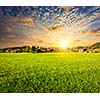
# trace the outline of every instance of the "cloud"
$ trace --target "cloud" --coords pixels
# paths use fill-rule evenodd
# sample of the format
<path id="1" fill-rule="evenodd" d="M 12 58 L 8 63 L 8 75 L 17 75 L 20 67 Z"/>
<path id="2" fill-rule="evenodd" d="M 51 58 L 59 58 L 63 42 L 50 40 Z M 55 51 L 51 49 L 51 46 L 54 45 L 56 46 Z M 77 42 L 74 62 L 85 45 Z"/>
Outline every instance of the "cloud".
<path id="1" fill-rule="evenodd" d="M 17 17 L 7 16 L 3 16 L 5 17 L 0 17 L 0 41 L 3 46 L 3 44 L 6 45 L 8 44 L 8 47 L 11 43 L 13 46 L 14 42 L 16 44 L 20 44 L 20 41 L 25 41 L 27 43 L 31 41 L 32 41 L 33 37 L 32 39 L 33 34 L 31 34 L 35 32 L 33 32 L 34 26 L 33 19 L 29 17 Z"/>
<path id="2" fill-rule="evenodd" d="M 7 16 L 3 16 L 5 17 L 0 17 L 0 25 L 1 23 L 7 25 L 10 23 L 13 25 L 11 26 L 16 25 L 20 25 L 30 27 L 34 26 L 33 25 L 33 19 L 29 17 L 16 17 L 8 16 L 10 17 Z"/>
<path id="3" fill-rule="evenodd" d="M 80 42 L 82 40 L 76 39 L 78 40 L 74 40 L 74 42 Z"/>
<path id="4" fill-rule="evenodd" d="M 56 27 L 52 27 L 48 28 L 48 32 L 58 32 L 63 30 L 64 29 L 60 26 L 54 26 Z"/>
<path id="5" fill-rule="evenodd" d="M 5 27 L 5 32 L 11 32 L 12 30 L 12 28 L 10 27 Z"/>
<path id="6" fill-rule="evenodd" d="M 83 35 L 84 34 L 90 34 L 95 35 L 100 34 L 100 28 L 96 28 L 98 29 L 93 29 L 86 31 L 79 33 Z"/>
<path id="7" fill-rule="evenodd" d="M 9 16 L 11 17 L 6 16 L 4 17 L 0 17 L 0 36 L 9 37 L 13 37 L 20 36 L 20 37 L 24 35 L 25 37 L 25 34 L 28 34 L 26 33 L 31 31 L 32 32 L 34 25 L 33 20 L 31 18 L 27 17 L 20 17 L 22 18 L 18 17 L 13 17 Z"/>
<path id="8" fill-rule="evenodd" d="M 100 37 L 100 34 L 98 34 L 94 36 L 99 37 Z"/>
<path id="9" fill-rule="evenodd" d="M 12 31 L 13 29 L 13 27 L 3 25 L 2 27 L 0 24 L 0 33 L 8 33 Z"/>
<path id="10" fill-rule="evenodd" d="M 43 42 L 42 40 L 40 40 L 36 42 L 40 43 L 44 43 Z"/>
<path id="11" fill-rule="evenodd" d="M 52 17 L 52 21 L 54 25 L 55 26 L 60 25 L 58 26 L 62 26 L 64 27 L 64 31 L 65 29 L 67 33 L 68 32 L 70 31 L 68 30 L 72 30 L 70 32 L 74 33 L 80 33 L 82 31 L 89 29 L 91 25 L 98 23 L 100 23 L 100 21 L 96 20 L 100 17 L 100 15 L 99 11 L 100 13 L 100 8 L 98 7 L 94 7 L 88 8 L 88 6 L 85 13 L 82 9 L 83 9 L 82 7 L 81 11 L 79 7 L 72 7 L 71 10 L 67 10 L 66 8 L 62 14 L 57 14 L 56 16 L 56 13 L 53 19 Z"/>
<path id="12" fill-rule="evenodd" d="M 72 8 L 72 6 L 58 6 L 61 8 L 68 9 Z"/>

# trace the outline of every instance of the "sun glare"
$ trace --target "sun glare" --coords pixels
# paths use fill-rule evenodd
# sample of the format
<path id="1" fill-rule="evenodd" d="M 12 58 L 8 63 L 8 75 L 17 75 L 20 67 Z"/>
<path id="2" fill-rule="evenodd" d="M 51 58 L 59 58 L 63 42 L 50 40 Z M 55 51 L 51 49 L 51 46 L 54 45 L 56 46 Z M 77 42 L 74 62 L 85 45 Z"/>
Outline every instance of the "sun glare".
<path id="1" fill-rule="evenodd" d="M 61 41 L 60 43 L 60 47 L 64 48 L 68 47 L 68 42 L 64 41 Z"/>

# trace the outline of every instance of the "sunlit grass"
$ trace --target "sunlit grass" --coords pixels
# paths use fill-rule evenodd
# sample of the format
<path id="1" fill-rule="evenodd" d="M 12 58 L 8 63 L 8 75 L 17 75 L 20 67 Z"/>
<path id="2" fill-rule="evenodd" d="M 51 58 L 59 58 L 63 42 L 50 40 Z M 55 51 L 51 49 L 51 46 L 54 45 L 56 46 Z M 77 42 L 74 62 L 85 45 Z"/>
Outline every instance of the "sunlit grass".
<path id="1" fill-rule="evenodd" d="M 0 92 L 41 92 L 39 93 L 48 92 L 79 92 L 77 93 L 86 92 L 100 92 L 100 53 L 35 53 L 29 53 L 31 54 L 25 53 L 16 54 L 6 53 L 4 54 L 0 54 Z"/>

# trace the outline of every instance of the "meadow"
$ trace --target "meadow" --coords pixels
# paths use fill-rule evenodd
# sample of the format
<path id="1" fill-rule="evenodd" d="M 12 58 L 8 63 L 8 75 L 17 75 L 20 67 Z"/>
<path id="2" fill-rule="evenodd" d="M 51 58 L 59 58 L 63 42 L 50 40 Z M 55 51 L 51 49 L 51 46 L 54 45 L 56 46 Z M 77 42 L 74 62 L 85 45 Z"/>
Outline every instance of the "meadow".
<path id="1" fill-rule="evenodd" d="M 0 56 L 0 92 L 3 93 L 48 93 L 96 93 L 100 92 L 100 53 L 1 53 Z"/>

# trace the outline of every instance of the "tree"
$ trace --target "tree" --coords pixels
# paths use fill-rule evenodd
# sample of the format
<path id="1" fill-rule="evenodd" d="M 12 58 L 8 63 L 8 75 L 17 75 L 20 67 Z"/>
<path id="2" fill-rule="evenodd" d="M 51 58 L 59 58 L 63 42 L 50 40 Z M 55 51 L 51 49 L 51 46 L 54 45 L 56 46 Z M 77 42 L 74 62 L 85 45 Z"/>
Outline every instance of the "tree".
<path id="1" fill-rule="evenodd" d="M 37 49 L 35 46 L 32 46 L 32 52 L 36 52 L 36 48 Z"/>

